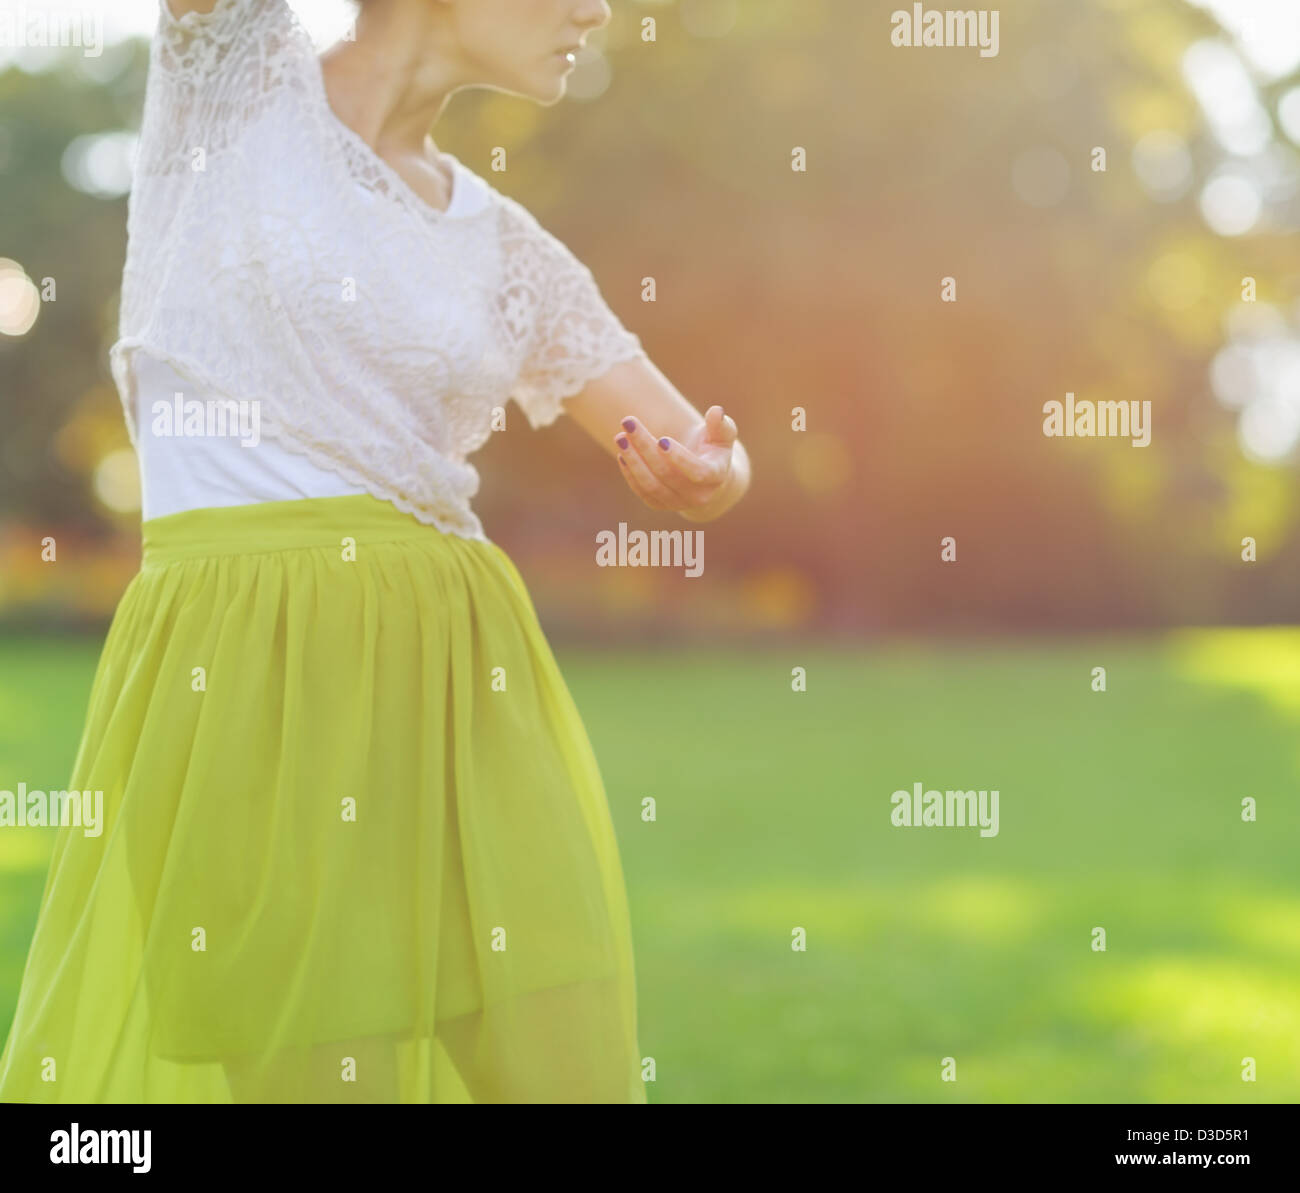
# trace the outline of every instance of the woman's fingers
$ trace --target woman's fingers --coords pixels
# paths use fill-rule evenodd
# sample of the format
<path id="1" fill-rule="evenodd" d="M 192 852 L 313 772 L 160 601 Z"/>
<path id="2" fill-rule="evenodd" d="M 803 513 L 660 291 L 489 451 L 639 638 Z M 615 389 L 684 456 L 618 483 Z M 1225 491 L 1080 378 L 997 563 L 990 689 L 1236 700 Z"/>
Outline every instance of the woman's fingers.
<path id="1" fill-rule="evenodd" d="M 637 495 L 648 505 L 657 509 L 675 509 L 682 499 L 660 480 L 648 466 L 638 450 L 631 443 L 626 433 L 619 437 L 620 454 L 619 460 L 625 474 Z"/>
<path id="2" fill-rule="evenodd" d="M 659 510 L 669 509 L 670 507 L 663 504 L 647 490 L 641 479 L 634 473 L 633 469 L 628 463 L 626 455 L 619 455 L 619 461 L 620 469 L 629 487 L 640 500 L 649 508 Z"/>
<path id="3" fill-rule="evenodd" d="M 731 470 L 732 446 L 736 439 L 736 424 L 716 405 L 707 411 L 704 426 L 697 429 L 698 441 L 694 450 L 677 440 L 667 437 L 657 438 L 632 415 L 623 420 L 623 428 L 615 437 L 621 468 L 629 486 L 649 508 L 681 511 L 703 507 L 713 498 Z"/>
<path id="4" fill-rule="evenodd" d="M 623 420 L 623 431 L 617 439 L 618 444 L 629 458 L 629 467 L 635 469 L 634 474 L 644 481 L 647 473 L 657 483 L 660 500 L 671 504 L 674 497 L 684 504 L 694 503 L 696 496 L 691 490 L 691 484 L 667 458 L 668 453 L 659 446 L 659 442 L 639 420 L 629 416 Z"/>
<path id="5" fill-rule="evenodd" d="M 657 441 L 663 459 L 674 468 L 684 483 L 711 488 L 715 487 L 724 480 L 730 468 L 730 452 L 712 449 L 707 457 L 698 453 L 676 440 L 665 437 Z"/>
<path id="6" fill-rule="evenodd" d="M 737 439 L 738 431 L 736 424 L 731 417 L 727 416 L 720 405 L 713 405 L 705 413 L 705 440 L 724 447 L 730 448 Z"/>

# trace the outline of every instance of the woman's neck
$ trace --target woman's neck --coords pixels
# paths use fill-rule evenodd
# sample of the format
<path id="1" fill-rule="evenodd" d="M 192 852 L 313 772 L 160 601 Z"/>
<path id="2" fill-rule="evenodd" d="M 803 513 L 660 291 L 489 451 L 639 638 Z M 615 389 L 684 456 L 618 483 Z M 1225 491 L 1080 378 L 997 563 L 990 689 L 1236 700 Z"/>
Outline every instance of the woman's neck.
<path id="1" fill-rule="evenodd" d="M 341 40 L 321 56 L 322 73 L 331 106 L 338 117 L 381 155 L 399 157 L 415 154 L 426 155 L 426 138 L 454 90 L 463 83 L 457 73 L 454 41 L 439 6 L 422 0 L 367 0 L 357 19 L 355 40 Z"/>

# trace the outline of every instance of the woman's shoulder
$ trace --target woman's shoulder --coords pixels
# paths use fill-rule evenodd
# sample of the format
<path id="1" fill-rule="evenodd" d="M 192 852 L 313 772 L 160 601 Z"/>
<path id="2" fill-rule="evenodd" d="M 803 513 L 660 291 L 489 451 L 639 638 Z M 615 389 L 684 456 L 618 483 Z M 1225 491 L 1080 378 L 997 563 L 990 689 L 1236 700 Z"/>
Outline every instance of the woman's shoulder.
<path id="1" fill-rule="evenodd" d="M 442 155 L 451 160 L 455 178 L 455 189 L 450 210 L 459 220 L 474 222 L 486 217 L 492 217 L 502 247 L 508 250 L 544 243 L 550 236 L 529 209 L 522 203 L 498 188 L 491 178 L 480 173 L 454 154 L 444 150 Z"/>
<path id="2" fill-rule="evenodd" d="M 551 248 L 562 248 L 559 241 L 547 230 L 528 206 L 501 190 L 488 178 L 456 159 L 458 181 L 463 182 L 473 198 L 477 209 L 496 211 L 502 233 L 507 245 L 530 245 Z M 457 204 L 462 211 L 466 209 Z"/>
<path id="3" fill-rule="evenodd" d="M 488 206 L 498 207 L 513 201 L 497 189 L 493 182 L 457 155 L 447 150 L 440 150 L 441 154 L 452 162 L 456 185 L 464 187 L 468 195 L 472 197 L 475 207 Z"/>

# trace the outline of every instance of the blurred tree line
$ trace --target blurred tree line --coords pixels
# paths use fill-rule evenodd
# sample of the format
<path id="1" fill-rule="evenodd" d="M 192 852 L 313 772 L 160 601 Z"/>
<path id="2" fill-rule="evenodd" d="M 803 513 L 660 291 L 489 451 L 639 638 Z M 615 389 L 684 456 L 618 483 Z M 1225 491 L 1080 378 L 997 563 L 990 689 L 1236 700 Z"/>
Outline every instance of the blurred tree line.
<path id="1" fill-rule="evenodd" d="M 1294 620 L 1300 561 L 1295 463 L 1253 464 L 1238 447 L 1235 414 L 1215 401 L 1207 373 L 1246 274 L 1258 279 L 1260 300 L 1297 310 L 1300 264 L 1293 232 L 1217 237 L 1199 215 L 1196 184 L 1177 202 L 1154 202 L 1138 184 L 1130 154 L 1143 133 L 1166 128 L 1187 139 L 1198 185 L 1221 158 L 1179 73 L 1186 46 L 1219 31 L 1207 15 L 1178 0 L 1052 0 L 1001 7 L 1000 53 L 892 47 L 889 4 L 848 0 L 784 0 L 744 5 L 698 2 L 620 5 L 605 35 L 606 61 L 574 76 L 575 97 L 552 109 L 483 91 L 456 97 L 434 133 L 439 145 L 528 206 L 592 268 L 608 300 L 669 377 L 701 409 L 717 401 L 735 416 L 754 462 L 755 484 L 740 508 L 706 531 L 716 627 L 728 627 L 727 603 L 746 592 L 780 625 L 828 630 L 1063 628 Z M 125 201 L 91 198 L 65 185 L 59 161 L 73 136 L 138 124 L 146 53 L 137 43 L 114 78 L 92 82 L 70 69 L 0 76 L 0 252 L 60 286 L 31 335 L 0 344 L 0 515 L 123 534 L 135 523 L 94 500 L 91 456 L 127 442 L 106 368 L 124 246 Z M 484 480 L 476 506 L 487 528 L 550 600 L 594 584 L 606 604 L 687 620 L 710 601 L 700 580 L 592 573 L 594 533 L 623 521 L 642 527 L 683 525 L 639 506 L 604 457 L 568 422 L 535 436 L 512 408 L 511 434 L 498 435 L 476 459 Z M 1042 405 L 1071 391 L 1080 399 L 1151 401 L 1152 441 L 1044 438 Z M 1034 207 L 1017 194 L 1012 173 L 1027 152 L 1056 150 L 1069 166 L 1060 201 Z M 1194 264 L 1198 293 L 1172 304 L 1148 283 L 1154 262 L 1171 254 Z M 1241 562 L 1242 537 L 1259 539 L 1258 563 Z M 957 302 L 939 301 L 942 278 L 956 278 Z M 957 563 L 940 561 L 943 537 L 957 539 Z M 657 17 L 657 40 L 643 42 L 639 21 Z M 506 148 L 508 170 L 491 172 L 494 148 Z M 655 278 L 657 301 L 641 302 L 644 277 Z M 807 410 L 807 431 L 791 430 L 794 407 Z M 807 151 L 807 172 L 791 170 L 794 148 Z M 1092 170 L 1094 147 L 1107 150 L 1107 171 Z"/>

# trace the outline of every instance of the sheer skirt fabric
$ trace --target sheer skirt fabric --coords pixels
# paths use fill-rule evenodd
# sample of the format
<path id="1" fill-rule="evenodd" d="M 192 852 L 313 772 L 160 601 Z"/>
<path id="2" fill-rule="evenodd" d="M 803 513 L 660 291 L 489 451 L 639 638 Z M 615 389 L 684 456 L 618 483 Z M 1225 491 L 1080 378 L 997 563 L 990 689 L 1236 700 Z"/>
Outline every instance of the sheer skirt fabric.
<path id="1" fill-rule="evenodd" d="M 601 778 L 583 726 L 514 565 L 494 543 L 448 535 L 368 495 L 188 511 L 144 523 L 144 563 L 120 603 L 99 666 L 70 789 L 104 791 L 103 834 L 60 828 L 13 1026 L 0 1065 L 0 1100 L 44 1102 L 431 1102 L 506 1101 L 642 1102 L 630 929 L 620 860 Z"/>

